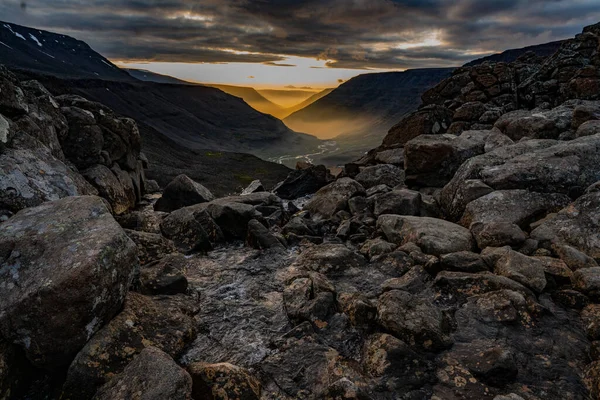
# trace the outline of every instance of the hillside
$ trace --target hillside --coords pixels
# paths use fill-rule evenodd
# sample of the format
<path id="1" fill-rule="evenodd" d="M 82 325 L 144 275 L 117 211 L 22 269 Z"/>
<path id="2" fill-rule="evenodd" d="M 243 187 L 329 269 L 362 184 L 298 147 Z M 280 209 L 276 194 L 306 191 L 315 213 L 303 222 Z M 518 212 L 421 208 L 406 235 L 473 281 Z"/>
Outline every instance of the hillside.
<path id="1" fill-rule="evenodd" d="M 421 102 L 421 95 L 427 90 L 449 76 L 453 69 L 420 69 L 396 72 L 368 74 L 360 75 L 344 83 L 327 95 L 303 109 L 284 119 L 284 123 L 293 130 L 308 133 L 323 139 L 335 139 L 340 146 L 341 158 L 329 159 L 335 164 L 355 158 L 363 152 L 379 144 L 384 135 L 405 113 L 416 110 Z"/>
<path id="2" fill-rule="evenodd" d="M 333 88 L 329 88 L 321 91 L 311 96 L 305 100 L 291 107 L 283 109 L 278 116 L 280 119 L 284 119 L 292 114 L 305 108 L 322 98 L 326 96 L 334 90 Z"/>
<path id="3" fill-rule="evenodd" d="M 249 87 L 217 84 L 203 84 L 206 86 L 217 88 L 233 96 L 241 98 L 252 107 L 258 111 L 274 116 L 278 118 L 279 113 L 283 110 L 283 107 L 270 101 L 253 88 Z"/>
<path id="4" fill-rule="evenodd" d="M 143 81 L 147 81 L 159 83 L 164 83 L 177 84 L 190 85 L 194 84 L 194 83 L 183 80 L 167 75 L 156 73 L 148 70 L 136 69 L 125 68 L 124 70 L 128 72 L 131 76 L 139 80 Z"/>
<path id="5" fill-rule="evenodd" d="M 127 72 L 120 69 L 104 57 L 96 52 L 84 42 L 68 36 L 30 28 L 10 23 L 0 21 L 0 62 L 9 68 L 26 70 L 38 73 L 51 74 L 58 77 L 70 79 L 77 78 L 85 78 L 124 81 L 136 81 Z"/>
<path id="6" fill-rule="evenodd" d="M 546 57 L 550 56 L 556 52 L 565 41 L 555 41 L 516 49 L 511 49 L 495 54 L 474 60 L 464 65 L 465 66 L 474 66 L 486 62 L 506 62 L 508 63 L 516 61 L 518 58 L 526 53 L 531 52 L 540 57 Z"/>

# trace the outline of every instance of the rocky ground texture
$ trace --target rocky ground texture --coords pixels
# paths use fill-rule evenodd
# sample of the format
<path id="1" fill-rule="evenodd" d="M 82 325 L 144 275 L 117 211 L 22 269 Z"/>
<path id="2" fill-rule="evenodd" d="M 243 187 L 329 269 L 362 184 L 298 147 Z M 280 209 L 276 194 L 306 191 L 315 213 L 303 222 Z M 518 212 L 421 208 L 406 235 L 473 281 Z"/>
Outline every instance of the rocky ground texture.
<path id="1" fill-rule="evenodd" d="M 54 98 L 35 82 L 19 82 L 2 70 L 0 109 L 0 210 L 4 221 L 0 226 L 0 398 L 57 399 L 488 399 L 492 400 L 595 399 L 600 397 L 600 78 L 600 26 L 591 26 L 544 61 L 527 55 L 512 63 L 485 64 L 463 68 L 424 95 L 424 105 L 392 129 L 381 146 L 335 174 L 323 167 L 303 164 L 271 192 L 255 181 L 241 194 L 217 198 L 205 187 L 182 174 L 161 190 L 143 178 L 144 161 L 134 121 L 117 117 L 101 105 L 73 96 Z"/>

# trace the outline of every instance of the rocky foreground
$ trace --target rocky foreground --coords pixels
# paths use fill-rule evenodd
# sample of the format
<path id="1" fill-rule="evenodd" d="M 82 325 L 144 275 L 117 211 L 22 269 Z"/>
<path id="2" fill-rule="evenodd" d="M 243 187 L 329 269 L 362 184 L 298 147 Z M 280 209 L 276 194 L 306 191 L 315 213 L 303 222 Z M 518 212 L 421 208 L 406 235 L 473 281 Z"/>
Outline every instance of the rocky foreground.
<path id="1" fill-rule="evenodd" d="M 54 97 L 35 81 L 20 82 L 6 70 L 0 71 L 0 347 L 0 399 L 492 399 L 497 400 L 598 399 L 600 391 L 600 26 L 591 26 L 546 60 L 527 55 L 510 64 L 485 64 L 462 69 L 424 95 L 424 105 L 393 128 L 380 147 L 334 174 L 322 166 L 302 165 L 271 192 L 255 181 L 242 194 L 218 199 L 208 189 L 182 174 L 161 190 L 142 173 L 145 162 L 135 121 L 118 117 L 102 105 L 74 96 Z"/>

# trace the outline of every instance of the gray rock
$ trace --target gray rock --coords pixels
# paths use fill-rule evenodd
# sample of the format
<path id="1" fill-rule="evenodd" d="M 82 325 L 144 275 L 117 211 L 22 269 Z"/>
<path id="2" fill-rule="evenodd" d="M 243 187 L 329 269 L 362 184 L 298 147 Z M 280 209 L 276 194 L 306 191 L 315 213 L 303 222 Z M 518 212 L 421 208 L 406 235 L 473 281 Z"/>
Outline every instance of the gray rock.
<path id="1" fill-rule="evenodd" d="M 121 183 L 110 169 L 102 165 L 96 165 L 83 171 L 82 175 L 98 190 L 99 195 L 108 201 L 112 208 L 112 212 L 116 215 L 120 215 L 128 211 L 131 207 L 130 199 L 128 197 Z"/>
<path id="2" fill-rule="evenodd" d="M 545 288 L 547 283 L 545 275 L 545 270 L 543 262 L 533 257 L 529 257 L 515 251 L 510 250 L 497 261 L 494 270 L 496 274 L 512 279 L 535 291 L 537 293 L 541 293 Z"/>
<path id="3" fill-rule="evenodd" d="M 415 216 L 420 215 L 421 198 L 422 198 L 421 194 L 418 192 L 406 189 L 402 189 L 376 195 L 373 200 L 374 202 L 373 214 L 377 216 L 384 214 L 391 214 Z"/>
<path id="4" fill-rule="evenodd" d="M 236 202 L 226 203 L 212 202 L 207 205 L 206 210 L 221 230 L 226 240 L 245 240 L 247 232 L 248 224 L 251 220 L 255 219 L 262 220 L 263 218 L 261 213 L 257 211 L 255 207 L 249 204 L 238 203 Z"/>
<path id="5" fill-rule="evenodd" d="M 262 224 L 256 219 L 251 219 L 248 223 L 246 242 L 250 246 L 260 250 L 267 249 L 276 248 L 283 249 L 284 247 L 282 243 Z"/>
<path id="6" fill-rule="evenodd" d="M 111 319 L 121 307 L 138 262 L 135 245 L 111 216 L 103 201 L 97 197 L 87 196 L 83 197 L 70 197 L 23 210 L 0 226 L 0 327 L 3 337 L 22 346 L 29 359 L 37 366 L 51 367 L 67 365 L 95 332 Z M 63 310 L 59 315 L 56 310 Z"/>
<path id="7" fill-rule="evenodd" d="M 176 252 L 176 248 L 173 242 L 167 239 L 160 234 L 143 232 L 132 230 L 126 230 L 128 237 L 136 244 L 138 257 L 141 265 L 143 265 L 160 259 L 169 254 Z"/>
<path id="8" fill-rule="evenodd" d="M 173 240 L 176 246 L 183 252 L 204 251 L 212 249 L 213 245 L 223 240 L 224 236 L 220 228 L 214 221 L 204 207 L 192 206 L 183 208 L 173 212 L 164 218 L 160 224 L 161 231 L 166 238 Z"/>
<path id="9" fill-rule="evenodd" d="M 517 247 L 521 245 L 527 240 L 527 236 L 518 225 L 508 222 L 494 222 L 482 223 L 479 222 L 471 224 L 470 229 L 480 249 L 484 249 L 488 247 L 501 247 L 506 246 Z"/>
<path id="10" fill-rule="evenodd" d="M 113 378 L 98 390 L 93 400 L 114 400 L 139 398 L 146 400 L 159 400 L 163 399 L 182 400 L 190 400 L 192 392 L 192 379 L 186 371 L 177 365 L 173 359 L 166 353 L 154 347 L 147 347 L 129 363 L 122 373 Z"/>
<path id="11" fill-rule="evenodd" d="M 544 217 L 548 214 L 558 211 L 570 203 L 570 199 L 568 196 L 554 193 L 538 193 L 525 190 L 499 190 L 478 198 L 468 204 L 461 220 L 463 226 L 468 227 L 475 223 L 479 223 L 486 224 L 499 222 L 517 225 L 523 228 L 528 228 L 529 224 Z"/>
<path id="12" fill-rule="evenodd" d="M 361 255 L 357 254 L 342 244 L 323 244 L 308 248 L 301 253 L 294 263 L 296 265 L 304 269 L 319 272 L 327 275 L 331 274 L 333 275 L 341 273 L 347 269 L 364 267 L 366 263 L 365 259 Z"/>
<path id="13" fill-rule="evenodd" d="M 362 185 L 366 190 L 382 184 L 392 187 L 404 184 L 404 171 L 396 166 L 389 164 L 380 164 L 363 169 L 355 178 L 356 181 Z"/>
<path id="14" fill-rule="evenodd" d="M 430 302 L 420 297 L 401 290 L 393 290 L 385 293 L 379 297 L 378 310 L 378 318 L 383 327 L 405 342 L 413 344 L 420 348 L 428 350 L 439 350 L 447 346 L 450 342 L 444 327 L 442 312 Z"/>
<path id="15" fill-rule="evenodd" d="M 594 267 L 592 268 L 586 268 L 575 271 L 572 276 L 572 280 L 573 288 L 596 300 L 600 298 L 600 267 Z"/>
<path id="16" fill-rule="evenodd" d="M 196 204 L 213 201 L 214 197 L 208 189 L 186 176 L 182 174 L 173 179 L 165 188 L 162 196 L 155 204 L 154 209 L 157 211 L 171 212 L 187 206 L 191 206 Z"/>
<path id="17" fill-rule="evenodd" d="M 185 275 L 186 271 L 186 258 L 181 254 L 176 253 L 167 255 L 161 259 L 145 265 L 140 269 L 139 286 L 139 290 L 142 294 L 151 295 L 172 295 L 186 292 L 188 287 L 188 282 Z"/>
<path id="18" fill-rule="evenodd" d="M 261 192 L 265 192 L 265 189 L 260 180 L 255 180 L 250 183 L 247 188 L 243 190 L 241 194 L 243 195 L 247 195 L 252 193 Z"/>
<path id="19" fill-rule="evenodd" d="M 553 218 L 545 222 L 534 230 L 531 234 L 531 238 L 539 241 L 542 247 L 550 248 L 553 245 L 568 245 L 582 252 L 596 260 L 600 260 L 600 221 L 598 218 L 598 210 L 600 210 L 600 192 L 595 192 L 583 196 L 576 200 L 573 204 L 562 210 Z"/>
<path id="20" fill-rule="evenodd" d="M 346 210 L 348 207 L 348 199 L 365 193 L 364 187 L 359 183 L 349 178 L 342 178 L 319 190 L 304 208 L 313 214 L 325 218 L 330 218 L 336 213 L 341 210 Z"/>
<path id="21" fill-rule="evenodd" d="M 580 125 L 577 130 L 575 136 L 578 138 L 600 134 L 600 120 L 591 120 L 593 121 L 588 121 Z"/>
<path id="22" fill-rule="evenodd" d="M 204 363 L 193 363 L 187 367 L 193 382 L 193 399 L 223 399 L 256 400 L 261 399 L 261 386 L 260 381 L 247 370 L 238 366 L 227 363 L 210 364 Z"/>
<path id="23" fill-rule="evenodd" d="M 377 226 L 385 235 L 390 242 L 402 245 L 410 242 L 414 243 L 420 247 L 424 253 L 438 256 L 444 254 L 453 253 L 461 251 L 471 251 L 474 247 L 475 243 L 471 234 L 468 229 L 444 220 L 426 217 L 420 217 L 389 215 L 383 215 L 378 218 Z"/>
<path id="24" fill-rule="evenodd" d="M 400 167 L 404 167 L 404 148 L 397 148 L 395 149 L 384 150 L 375 154 L 375 161 L 384 164 L 391 164 L 396 165 Z"/>

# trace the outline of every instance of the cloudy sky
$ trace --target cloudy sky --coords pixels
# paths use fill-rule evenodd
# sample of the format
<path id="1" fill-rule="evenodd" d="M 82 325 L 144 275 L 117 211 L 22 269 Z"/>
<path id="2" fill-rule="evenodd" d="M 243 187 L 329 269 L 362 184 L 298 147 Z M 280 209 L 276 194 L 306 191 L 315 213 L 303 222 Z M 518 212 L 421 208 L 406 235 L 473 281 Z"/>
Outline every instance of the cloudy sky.
<path id="1" fill-rule="evenodd" d="M 112 60 L 194 80 L 253 85 L 279 85 L 288 84 L 328 86 L 368 70 L 400 70 L 410 68 L 456 66 L 478 57 L 499 51 L 571 37 L 587 25 L 600 21 L 600 0 L 242 0 L 0 0 L 0 19 L 20 24 L 67 34 L 88 42 L 93 48 Z"/>

